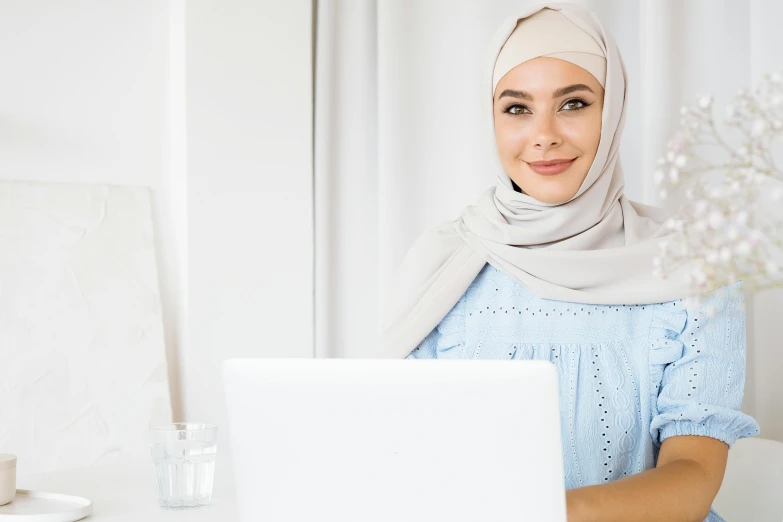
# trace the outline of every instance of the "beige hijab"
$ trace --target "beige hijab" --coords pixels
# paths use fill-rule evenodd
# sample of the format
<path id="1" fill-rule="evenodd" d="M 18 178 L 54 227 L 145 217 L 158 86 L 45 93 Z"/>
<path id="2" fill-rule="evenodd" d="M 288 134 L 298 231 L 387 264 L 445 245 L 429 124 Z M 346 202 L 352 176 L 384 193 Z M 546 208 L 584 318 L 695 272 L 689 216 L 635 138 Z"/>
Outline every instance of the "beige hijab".
<path id="1" fill-rule="evenodd" d="M 588 70 L 605 86 L 605 94 L 600 141 L 593 164 L 576 195 L 563 204 L 547 204 L 515 191 L 498 158 L 494 167 L 498 173 L 498 183 L 480 198 L 476 205 L 468 207 L 456 221 L 446 223 L 426 232 L 417 240 L 404 259 L 395 289 L 396 295 L 387 310 L 389 321 L 382 335 L 377 357 L 403 358 L 430 333 L 457 302 L 486 263 L 490 264 L 519 281 L 537 295 L 547 299 L 589 304 L 640 304 L 664 302 L 687 297 L 690 289 L 681 273 L 664 280 L 653 275 L 653 260 L 659 249 L 658 242 L 669 232 L 662 226 L 668 215 L 664 210 L 629 201 L 623 194 L 624 177 L 618 153 L 626 109 L 626 71 L 615 42 L 592 11 L 585 7 L 571 4 L 547 4 L 530 9 L 506 21 L 500 28 L 493 46 L 486 75 L 485 101 L 491 126 L 494 87 L 503 74 L 523 61 L 545 55 L 566 59 Z M 577 46 L 560 45 L 563 35 L 547 46 L 515 34 L 526 30 L 527 19 L 546 7 L 552 10 L 549 14 L 572 23 L 573 38 L 565 39 Z M 513 33 L 515 42 L 515 52 L 501 52 Z M 506 69 L 496 76 L 496 67 Z"/>

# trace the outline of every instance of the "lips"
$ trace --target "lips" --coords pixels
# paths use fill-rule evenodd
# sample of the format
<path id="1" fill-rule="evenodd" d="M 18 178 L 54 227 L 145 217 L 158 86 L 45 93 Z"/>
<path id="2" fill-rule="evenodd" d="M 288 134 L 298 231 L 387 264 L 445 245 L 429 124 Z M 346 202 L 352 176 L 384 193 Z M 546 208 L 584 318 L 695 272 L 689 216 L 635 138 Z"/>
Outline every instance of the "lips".
<path id="1" fill-rule="evenodd" d="M 559 174 L 567 170 L 574 162 L 576 158 L 571 159 L 558 159 L 534 162 L 527 162 L 531 169 L 539 175 L 554 175 Z"/>

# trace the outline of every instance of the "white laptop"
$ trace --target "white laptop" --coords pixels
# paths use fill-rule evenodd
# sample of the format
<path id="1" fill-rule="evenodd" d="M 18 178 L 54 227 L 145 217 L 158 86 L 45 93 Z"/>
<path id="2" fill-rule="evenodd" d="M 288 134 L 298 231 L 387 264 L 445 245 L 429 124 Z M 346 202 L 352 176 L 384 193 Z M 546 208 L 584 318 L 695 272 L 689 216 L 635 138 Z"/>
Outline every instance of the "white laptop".
<path id="1" fill-rule="evenodd" d="M 566 522 L 557 374 L 553 364 L 543 361 L 385 360 L 339 359 L 233 359 L 224 364 L 230 436 L 241 522 L 301 522 L 330 521 L 349 522 Z"/>

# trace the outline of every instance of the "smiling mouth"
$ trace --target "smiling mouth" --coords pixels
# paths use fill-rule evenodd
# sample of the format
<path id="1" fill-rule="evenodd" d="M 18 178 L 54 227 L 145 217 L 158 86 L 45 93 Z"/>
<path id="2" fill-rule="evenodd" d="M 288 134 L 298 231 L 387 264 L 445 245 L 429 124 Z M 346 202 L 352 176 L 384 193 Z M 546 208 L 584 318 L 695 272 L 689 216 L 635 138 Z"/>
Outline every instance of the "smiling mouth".
<path id="1" fill-rule="evenodd" d="M 576 159 L 575 157 L 571 159 L 557 159 L 544 161 L 530 162 L 526 162 L 534 172 L 540 175 L 545 175 L 547 176 L 559 174 L 569 169 Z"/>

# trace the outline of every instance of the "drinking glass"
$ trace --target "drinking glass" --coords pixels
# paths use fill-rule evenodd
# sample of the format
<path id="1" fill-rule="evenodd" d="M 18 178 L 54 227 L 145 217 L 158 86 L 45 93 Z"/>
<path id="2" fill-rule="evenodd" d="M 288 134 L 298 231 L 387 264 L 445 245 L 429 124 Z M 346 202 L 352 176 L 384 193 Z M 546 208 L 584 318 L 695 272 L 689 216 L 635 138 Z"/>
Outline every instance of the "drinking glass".
<path id="1" fill-rule="evenodd" d="M 155 470 L 155 476 L 158 500 L 161 507 L 170 508 L 194 508 L 209 504 L 212 495 L 214 471 L 217 446 L 216 441 L 217 429 L 216 425 L 193 423 L 169 423 L 149 427 L 151 454 Z"/>

